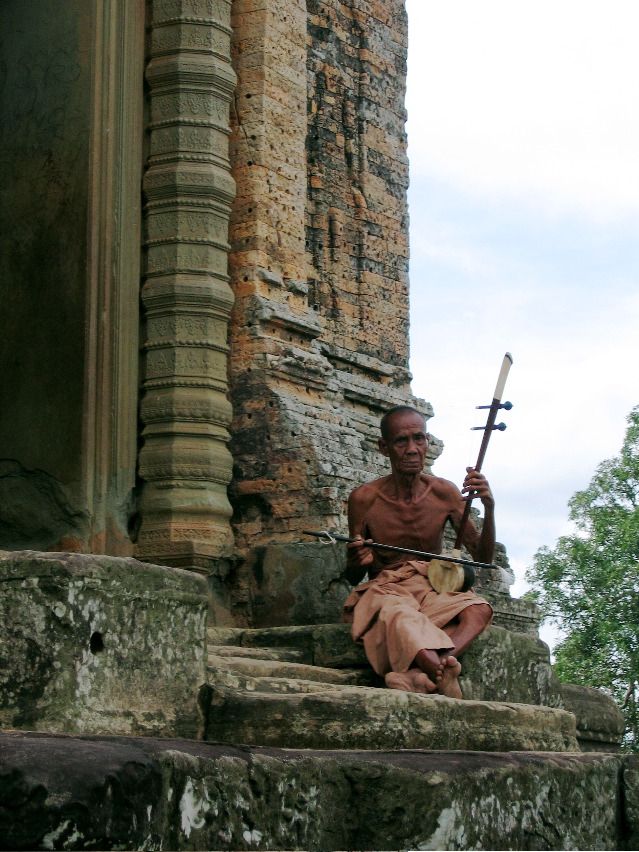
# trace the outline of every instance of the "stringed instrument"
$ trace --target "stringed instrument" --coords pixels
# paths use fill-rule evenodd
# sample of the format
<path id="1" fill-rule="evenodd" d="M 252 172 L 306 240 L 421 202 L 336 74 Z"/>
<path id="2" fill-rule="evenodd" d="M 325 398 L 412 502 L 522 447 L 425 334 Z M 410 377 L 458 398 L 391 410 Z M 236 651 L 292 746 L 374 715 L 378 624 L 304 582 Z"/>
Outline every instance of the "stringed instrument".
<path id="1" fill-rule="evenodd" d="M 437 559 L 442 555 L 376 542 L 368 539 L 365 543 L 367 547 L 400 553 L 410 555 L 415 557 L 422 561 L 427 561 Z M 325 530 L 319 531 L 302 530 L 302 534 L 317 537 L 322 544 L 333 544 L 337 542 L 354 543 L 362 540 L 351 537 L 335 533 L 331 533 Z M 493 569 L 498 567 L 492 564 L 478 562 L 461 557 L 447 556 L 447 560 L 462 566 L 489 568 Z"/>
<path id="2" fill-rule="evenodd" d="M 496 565 L 474 561 L 462 557 L 461 550 L 466 525 L 470 516 L 471 503 L 474 496 L 472 492 L 467 498 L 453 550 L 449 555 L 435 554 L 367 540 L 366 546 L 400 553 L 415 557 L 423 561 L 429 561 L 428 578 L 434 590 L 439 593 L 446 591 L 466 591 L 473 586 L 476 578 L 475 567 L 496 569 Z M 485 427 L 472 427 L 476 429 L 483 429 L 484 433 L 475 470 L 480 473 L 491 434 L 494 430 L 505 431 L 506 424 L 495 424 L 497 413 L 501 408 L 508 410 L 512 408 L 511 402 L 501 403 L 506 380 L 513 360 L 509 352 L 504 357 L 492 402 L 489 406 L 477 406 L 478 409 L 490 409 Z M 354 538 L 324 531 L 302 530 L 303 535 L 315 536 L 324 544 L 333 544 L 337 541 L 351 543 L 359 540 Z"/>
<path id="3" fill-rule="evenodd" d="M 449 555 L 440 555 L 429 563 L 428 578 L 435 591 L 466 591 L 474 585 L 475 573 L 471 562 L 461 560 L 461 549 L 474 495 L 472 493 L 467 496 L 464 512 L 461 519 L 453 549 Z M 491 435 L 494 430 L 505 431 L 506 425 L 502 423 L 495 425 L 497 413 L 502 408 L 509 410 L 512 406 L 511 402 L 501 403 L 506 380 L 513 361 L 511 354 L 507 352 L 504 357 L 500 371 L 492 402 L 489 406 L 477 406 L 478 409 L 489 409 L 486 425 L 482 427 L 472 427 L 478 430 L 483 428 L 484 433 L 477 460 L 474 469 L 480 473 Z"/>

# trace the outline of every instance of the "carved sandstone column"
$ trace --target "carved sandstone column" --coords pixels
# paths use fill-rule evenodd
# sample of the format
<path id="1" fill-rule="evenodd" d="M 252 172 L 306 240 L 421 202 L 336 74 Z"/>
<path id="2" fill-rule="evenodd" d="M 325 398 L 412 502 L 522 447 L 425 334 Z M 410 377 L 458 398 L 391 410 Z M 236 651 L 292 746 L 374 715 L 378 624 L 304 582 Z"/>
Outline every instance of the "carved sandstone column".
<path id="1" fill-rule="evenodd" d="M 227 324 L 233 300 L 227 274 L 229 208 L 235 193 L 228 160 L 229 104 L 236 80 L 230 65 L 230 0 L 152 0 L 150 7 L 150 57 L 146 71 L 150 102 L 150 154 L 144 180 L 147 266 L 142 298 L 146 321 L 146 333 L 141 412 L 144 427 L 139 469 L 143 482 L 140 531 L 136 554 L 143 559 L 208 572 L 213 558 L 230 554 L 233 540 L 229 522 L 231 512 L 225 491 L 231 476 L 231 457 L 226 447 L 231 411 L 227 398 Z"/>

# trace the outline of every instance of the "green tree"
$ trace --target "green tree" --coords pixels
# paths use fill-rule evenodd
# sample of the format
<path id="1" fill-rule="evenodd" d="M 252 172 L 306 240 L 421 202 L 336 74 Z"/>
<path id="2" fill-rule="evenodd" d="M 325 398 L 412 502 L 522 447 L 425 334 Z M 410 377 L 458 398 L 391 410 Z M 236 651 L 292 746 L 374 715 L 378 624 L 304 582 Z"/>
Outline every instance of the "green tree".
<path id="1" fill-rule="evenodd" d="M 532 588 L 531 596 L 538 602 L 545 617 L 560 628 L 565 638 L 557 645 L 555 669 L 561 680 L 605 689 L 613 696 L 625 714 L 627 727 L 625 747 L 633 751 L 639 750 L 639 405 L 628 414 L 628 426 L 620 455 L 601 463 L 587 488 L 574 494 L 569 503 L 569 516 L 575 527 L 575 534 L 559 538 L 554 549 L 543 547 L 538 550 L 526 577 Z"/>

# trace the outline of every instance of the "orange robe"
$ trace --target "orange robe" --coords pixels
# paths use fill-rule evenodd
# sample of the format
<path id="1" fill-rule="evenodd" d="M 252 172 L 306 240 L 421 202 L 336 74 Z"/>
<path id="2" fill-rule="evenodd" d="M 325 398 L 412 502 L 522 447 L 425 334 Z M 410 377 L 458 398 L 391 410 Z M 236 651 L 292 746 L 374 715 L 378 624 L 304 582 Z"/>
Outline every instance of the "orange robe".
<path id="1" fill-rule="evenodd" d="M 369 662 L 378 674 L 383 675 L 390 671 L 404 672 L 411 668 L 416 654 L 421 649 L 451 650 L 453 645 L 447 632 L 455 626 L 450 624 L 466 606 L 488 603 L 473 592 L 435 592 L 428 581 L 428 562 L 399 560 L 397 553 L 374 550 L 375 563 L 371 571 L 373 578 L 354 589 L 345 602 L 341 619 L 352 623 L 351 631 L 354 641 L 364 645 Z M 453 483 L 434 477 L 426 477 L 427 489 L 417 502 L 408 505 L 392 500 L 379 489 L 368 511 L 361 534 L 378 542 L 430 552 L 441 552 L 445 521 L 450 517 L 459 522 L 465 504 Z M 469 522 L 463 543 L 472 547 L 480 538 L 474 523 Z"/>

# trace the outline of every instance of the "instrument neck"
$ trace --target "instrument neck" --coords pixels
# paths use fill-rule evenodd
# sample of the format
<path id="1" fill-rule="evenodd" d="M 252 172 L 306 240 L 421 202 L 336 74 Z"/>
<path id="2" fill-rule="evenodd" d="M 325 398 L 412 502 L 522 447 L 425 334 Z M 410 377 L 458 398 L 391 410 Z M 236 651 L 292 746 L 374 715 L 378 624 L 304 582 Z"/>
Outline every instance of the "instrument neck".
<path id="1" fill-rule="evenodd" d="M 494 428 L 496 419 L 500 406 L 500 399 L 493 397 L 482 439 L 477 461 L 474 468 L 477 472 L 481 471 L 490 438 Z M 474 496 L 471 492 L 468 496 L 465 507 L 458 530 L 454 546 L 456 550 L 461 549 L 463 541 L 466 526 L 470 516 L 471 504 Z"/>

